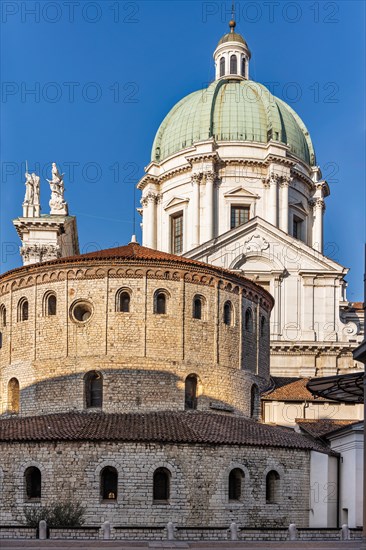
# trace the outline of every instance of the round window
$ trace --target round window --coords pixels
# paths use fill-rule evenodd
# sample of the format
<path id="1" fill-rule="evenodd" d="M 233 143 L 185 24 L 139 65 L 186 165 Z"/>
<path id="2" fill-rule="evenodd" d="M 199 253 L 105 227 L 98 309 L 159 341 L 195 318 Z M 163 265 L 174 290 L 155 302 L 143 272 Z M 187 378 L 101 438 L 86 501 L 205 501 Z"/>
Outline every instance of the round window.
<path id="1" fill-rule="evenodd" d="M 91 303 L 85 301 L 81 301 L 76 303 L 71 306 L 71 317 L 76 321 L 82 323 L 84 323 L 89 320 L 93 312 L 93 309 Z"/>

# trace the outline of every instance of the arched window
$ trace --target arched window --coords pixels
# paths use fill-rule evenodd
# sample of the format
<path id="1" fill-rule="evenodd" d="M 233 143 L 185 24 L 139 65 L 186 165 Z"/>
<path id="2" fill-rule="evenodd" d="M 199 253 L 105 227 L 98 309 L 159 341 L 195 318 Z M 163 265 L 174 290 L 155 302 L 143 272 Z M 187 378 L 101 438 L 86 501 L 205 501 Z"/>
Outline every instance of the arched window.
<path id="1" fill-rule="evenodd" d="M 220 77 L 224 76 L 225 74 L 225 59 L 226 58 L 222 57 L 220 59 Z"/>
<path id="2" fill-rule="evenodd" d="M 261 316 L 260 327 L 260 336 L 263 337 L 265 336 L 266 322 L 266 320 L 264 316 Z"/>
<path id="3" fill-rule="evenodd" d="M 27 499 L 41 499 L 41 473 L 39 469 L 35 467 L 30 467 L 25 470 L 24 476 L 25 484 L 25 495 Z"/>
<path id="4" fill-rule="evenodd" d="M 280 477 L 277 471 L 273 470 L 267 474 L 266 479 L 266 502 L 269 504 L 278 503 L 280 495 Z"/>
<path id="5" fill-rule="evenodd" d="M 18 322 L 27 321 L 29 317 L 29 307 L 28 300 L 24 297 L 19 300 L 18 305 L 18 313 L 17 318 Z"/>
<path id="6" fill-rule="evenodd" d="M 159 502 L 168 502 L 170 497 L 170 472 L 165 468 L 159 468 L 154 472 L 153 481 L 153 500 Z"/>
<path id="7" fill-rule="evenodd" d="M 103 401 L 103 378 L 100 372 L 95 371 L 91 371 L 85 375 L 84 383 L 85 385 L 85 400 L 86 408 L 98 408 L 102 407 Z"/>
<path id="8" fill-rule="evenodd" d="M 6 325 L 6 308 L 4 304 L 3 303 L 0 307 L 0 326 L 5 327 Z"/>
<path id="9" fill-rule="evenodd" d="M 242 497 L 242 488 L 244 477 L 244 472 L 240 468 L 236 468 L 230 471 L 229 478 L 229 485 L 228 489 L 229 495 L 229 500 L 236 501 L 240 501 Z"/>
<path id="10" fill-rule="evenodd" d="M 225 325 L 232 326 L 233 324 L 233 307 L 231 302 L 230 301 L 226 301 L 224 305 L 223 314 L 223 320 Z"/>
<path id="11" fill-rule="evenodd" d="M 248 307 L 245 313 L 245 330 L 249 332 L 252 332 L 253 330 L 253 317 L 252 310 L 249 308 Z"/>
<path id="12" fill-rule="evenodd" d="M 100 484 L 101 498 L 104 500 L 116 500 L 118 491 L 118 475 L 117 471 L 114 467 L 108 466 L 101 471 L 100 478 Z"/>
<path id="13" fill-rule="evenodd" d="M 52 316 L 56 315 L 57 311 L 57 300 L 56 295 L 52 292 L 47 292 L 44 296 L 44 304 L 43 309 L 45 317 L 46 316 Z"/>
<path id="14" fill-rule="evenodd" d="M 259 392 L 258 385 L 254 384 L 253 384 L 251 388 L 250 412 L 250 414 L 251 418 L 256 418 L 258 415 L 259 394 Z"/>
<path id="15" fill-rule="evenodd" d="M 198 295 L 197 294 L 194 298 L 193 303 L 193 318 L 196 319 L 202 319 L 203 317 L 203 309 L 204 301 L 202 297 Z"/>
<path id="16" fill-rule="evenodd" d="M 166 314 L 167 308 L 167 296 L 165 292 L 161 291 L 156 291 L 154 297 L 154 313 L 157 314 Z"/>
<path id="17" fill-rule="evenodd" d="M 116 294 L 116 311 L 119 312 L 130 312 L 130 301 L 131 297 L 129 291 L 120 289 Z"/>
<path id="18" fill-rule="evenodd" d="M 11 378 L 8 383 L 8 412 L 15 414 L 19 413 L 20 405 L 20 388 L 19 381 L 15 378 Z"/>
<path id="19" fill-rule="evenodd" d="M 237 74 L 237 56 L 234 54 L 230 56 L 230 74 Z"/>
<path id="20" fill-rule="evenodd" d="M 197 393 L 198 379 L 196 374 L 190 374 L 185 381 L 185 410 L 195 410 L 197 407 Z"/>
<path id="21" fill-rule="evenodd" d="M 241 73 L 244 78 L 246 75 L 246 61 L 244 57 L 242 59 L 242 64 Z"/>

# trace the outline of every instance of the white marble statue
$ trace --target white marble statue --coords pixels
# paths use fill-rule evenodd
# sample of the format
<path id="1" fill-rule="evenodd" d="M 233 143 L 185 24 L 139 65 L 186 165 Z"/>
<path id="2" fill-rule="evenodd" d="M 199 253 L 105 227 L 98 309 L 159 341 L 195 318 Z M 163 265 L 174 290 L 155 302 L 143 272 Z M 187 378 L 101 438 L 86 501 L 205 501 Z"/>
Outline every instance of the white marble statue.
<path id="1" fill-rule="evenodd" d="M 23 216 L 28 217 L 40 217 L 40 177 L 33 173 L 31 174 L 27 171 L 25 174 L 26 180 L 25 184 L 26 188 L 25 196 L 23 204 Z"/>
<path id="2" fill-rule="evenodd" d="M 50 213 L 57 215 L 68 215 L 68 207 L 66 202 L 64 199 L 64 191 L 65 191 L 63 179 L 64 174 L 60 174 L 57 167 L 56 163 L 52 163 L 52 180 L 46 180 L 49 182 L 51 190 L 51 198 L 49 204 L 51 209 Z"/>

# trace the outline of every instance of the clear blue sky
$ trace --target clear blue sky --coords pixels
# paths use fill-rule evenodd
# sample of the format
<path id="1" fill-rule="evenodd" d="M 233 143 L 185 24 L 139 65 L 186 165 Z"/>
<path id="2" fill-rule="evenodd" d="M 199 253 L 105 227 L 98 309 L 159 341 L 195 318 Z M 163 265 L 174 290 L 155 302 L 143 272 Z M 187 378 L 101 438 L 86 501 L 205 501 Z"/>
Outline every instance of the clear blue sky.
<path id="1" fill-rule="evenodd" d="M 219 38 L 227 31 L 231 2 L 167 1 L 82 1 L 2 1 L 1 73 L 2 83 L 1 114 L 1 192 L 0 197 L 1 273 L 20 264 L 19 242 L 11 220 L 20 215 L 24 191 L 24 162 L 27 158 L 30 170 L 41 169 L 43 213 L 48 213 L 50 163 L 56 160 L 65 174 L 66 195 L 71 213 L 77 216 L 81 251 L 109 247 L 129 242 L 132 231 L 133 209 L 133 189 L 149 160 L 154 135 L 165 114 L 183 96 L 206 85 L 214 76 L 212 54 Z M 351 269 L 348 276 L 350 301 L 363 298 L 363 245 L 365 234 L 365 2 L 348 0 L 339 2 L 306 1 L 300 2 L 236 2 L 237 29 L 246 39 L 252 51 L 251 78 L 267 85 L 298 112 L 310 131 L 320 166 L 332 189 L 325 216 L 325 253 Z M 136 206 L 140 196 L 136 191 Z"/>

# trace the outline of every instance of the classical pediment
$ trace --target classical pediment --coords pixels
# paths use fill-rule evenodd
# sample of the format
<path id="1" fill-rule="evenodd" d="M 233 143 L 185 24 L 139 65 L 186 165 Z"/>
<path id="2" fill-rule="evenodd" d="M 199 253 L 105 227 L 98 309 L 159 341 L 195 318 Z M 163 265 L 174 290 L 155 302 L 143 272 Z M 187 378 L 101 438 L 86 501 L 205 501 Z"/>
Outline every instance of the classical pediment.
<path id="1" fill-rule="evenodd" d="M 308 212 L 305 207 L 303 203 L 299 202 L 295 203 L 290 203 L 289 206 L 296 209 L 297 210 L 307 215 L 308 213 Z"/>
<path id="2" fill-rule="evenodd" d="M 175 197 L 171 199 L 164 207 L 165 210 L 169 209 L 169 208 L 178 206 L 183 205 L 189 202 L 189 199 L 185 197 Z"/>
<path id="3" fill-rule="evenodd" d="M 254 199 L 258 198 L 258 195 L 254 194 L 241 186 L 238 187 L 225 193 L 224 196 L 226 198 L 249 198 Z"/>
<path id="4" fill-rule="evenodd" d="M 274 272 L 286 271 L 298 274 L 307 272 L 324 276 L 328 273 L 332 276 L 346 274 L 347 269 L 313 249 L 301 241 L 295 239 L 261 218 L 255 217 L 245 224 L 231 230 L 185 254 L 189 258 L 206 261 L 227 268 L 263 272 L 263 271 Z"/>

